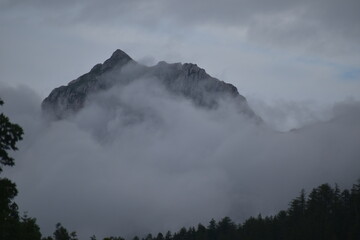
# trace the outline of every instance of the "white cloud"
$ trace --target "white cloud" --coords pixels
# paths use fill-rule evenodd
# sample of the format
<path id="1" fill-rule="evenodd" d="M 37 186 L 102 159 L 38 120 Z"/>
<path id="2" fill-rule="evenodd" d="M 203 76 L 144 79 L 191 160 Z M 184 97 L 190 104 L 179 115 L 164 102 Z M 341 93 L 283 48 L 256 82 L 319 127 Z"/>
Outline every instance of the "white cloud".
<path id="1" fill-rule="evenodd" d="M 76 230 L 83 238 L 95 234 L 99 236 L 110 235 L 128 235 L 177 229 L 182 226 L 188 226 L 228 215 L 239 221 L 251 215 L 262 214 L 271 214 L 286 207 L 289 200 L 297 195 L 301 188 L 309 189 L 323 182 L 338 183 L 342 186 L 348 186 L 356 180 L 360 167 L 358 159 L 360 154 L 357 144 L 360 136 L 359 119 L 359 104 L 355 102 L 339 105 L 331 121 L 314 123 L 296 132 L 280 133 L 265 126 L 258 126 L 244 119 L 226 101 L 218 110 L 210 111 L 199 109 L 186 100 L 172 97 L 159 86 L 139 81 L 123 89 L 112 89 L 97 96 L 74 118 L 50 123 L 43 122 L 38 111 L 40 103 L 29 99 L 39 99 L 33 94 L 23 94 L 29 90 L 9 88 L 0 92 L 8 107 L 5 112 L 25 128 L 25 138 L 15 156 L 16 167 L 4 170 L 18 185 L 20 192 L 17 201 L 23 211 L 28 211 L 30 216 L 36 217 L 44 232 L 48 234 L 53 231 L 55 222 L 61 222 L 70 229 Z M 300 107 L 291 107 L 290 115 L 305 123 L 310 111 Z M 281 114 L 288 115 L 288 109 L 283 108 Z M 267 119 L 277 118 L 268 113 Z M 17 110 L 26 108 L 25 113 Z"/>

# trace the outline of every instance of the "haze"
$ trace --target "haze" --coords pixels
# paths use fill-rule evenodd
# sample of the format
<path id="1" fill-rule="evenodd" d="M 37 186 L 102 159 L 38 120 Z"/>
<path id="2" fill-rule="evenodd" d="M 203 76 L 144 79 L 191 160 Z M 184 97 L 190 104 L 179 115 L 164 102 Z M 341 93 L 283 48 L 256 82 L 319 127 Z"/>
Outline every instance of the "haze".
<path id="1" fill-rule="evenodd" d="M 358 1 L 256 1 L 155 1 L 25 1 L 0 1 L 0 96 L 5 102 L 2 110 L 24 128 L 25 136 L 14 156 L 16 163 L 15 168 L 5 168 L 4 173 L 16 182 L 20 193 L 16 201 L 29 215 L 36 218 L 44 234 L 51 234 L 59 221 L 70 230 L 76 230 L 82 240 L 94 234 L 99 237 L 114 235 L 129 236 L 178 229 L 183 226 L 189 226 L 228 216 L 239 222 L 250 216 L 273 214 L 286 207 L 289 200 L 297 196 L 302 188 L 308 190 L 322 183 L 338 184 L 347 188 L 359 178 L 360 168 L 360 94 L 360 32 L 359 5 Z M 189 100 L 174 97 L 160 86 L 145 79 L 121 88 L 117 87 L 93 96 L 84 109 L 71 118 L 51 123 L 42 117 L 40 106 L 42 100 L 54 88 L 67 83 L 90 70 L 96 63 L 104 61 L 116 48 L 121 48 L 136 60 L 147 65 L 154 65 L 159 61 L 196 63 L 211 75 L 236 86 L 265 124 L 259 125 L 238 114 L 231 102 L 224 101 L 217 110 L 209 111 L 194 106 Z M 119 102 L 142 114 L 140 117 L 127 114 Z"/>

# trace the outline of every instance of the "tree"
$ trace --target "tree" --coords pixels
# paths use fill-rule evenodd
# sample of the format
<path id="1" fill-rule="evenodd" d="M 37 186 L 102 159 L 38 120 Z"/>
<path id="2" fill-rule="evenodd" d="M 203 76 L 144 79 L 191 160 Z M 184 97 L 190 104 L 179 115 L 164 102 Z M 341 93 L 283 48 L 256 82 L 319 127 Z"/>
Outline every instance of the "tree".
<path id="1" fill-rule="evenodd" d="M 18 192 L 15 183 L 8 179 L 0 177 L 0 240 L 41 240 L 41 235 L 39 227 L 36 223 L 36 219 L 28 217 L 26 214 L 20 218 L 18 211 L 18 207 L 14 200 Z M 9 155 L 9 151 L 14 151 L 18 149 L 16 145 L 18 141 L 22 140 L 23 130 L 20 126 L 11 122 L 8 117 L 1 113 L 0 116 L 0 174 L 1 174 L 3 166 L 14 166 L 14 159 Z M 0 106 L 4 104 L 4 103 L 0 98 Z"/>
<path id="2" fill-rule="evenodd" d="M 219 234 L 218 239 L 235 239 L 236 237 L 237 226 L 236 225 L 229 217 L 225 217 L 220 221 L 218 223 L 218 230 Z"/>
<path id="3" fill-rule="evenodd" d="M 67 229 L 60 224 L 62 223 L 57 223 L 56 225 L 56 229 L 53 235 L 55 240 L 78 240 L 76 232 L 73 232 L 69 233 Z"/>
<path id="4" fill-rule="evenodd" d="M 107 237 L 102 240 L 126 240 L 124 238 L 120 237 Z"/>
<path id="5" fill-rule="evenodd" d="M 20 228 L 19 235 L 19 239 L 24 240 L 28 240 L 41 239 L 41 235 L 39 226 L 36 224 L 36 220 L 37 219 L 28 217 L 26 213 L 25 213 L 23 217 L 21 217 Z"/>
<path id="6" fill-rule="evenodd" d="M 18 211 L 18 207 L 14 201 L 13 201 L 18 192 L 15 183 L 11 182 L 8 178 L 0 178 L 0 239 L 5 240 L 9 239 L 13 240 L 15 239 L 19 239 L 20 231 L 20 221 Z M 14 159 L 10 156 L 8 152 L 17 150 L 17 142 L 22 139 L 23 132 L 22 128 L 18 125 L 11 122 L 8 117 L 1 113 L 0 116 L 0 174 L 2 171 L 2 166 L 14 166 Z M 0 98 L 0 106 L 4 104 L 4 103 Z"/>
<path id="7" fill-rule="evenodd" d="M 207 238 L 207 231 L 206 227 L 201 224 L 198 224 L 197 230 L 196 233 L 196 240 L 206 240 Z"/>
<path id="8" fill-rule="evenodd" d="M 296 218 L 303 217 L 305 213 L 306 207 L 306 196 L 305 191 L 306 190 L 302 189 L 299 197 L 296 198 L 290 202 L 290 207 L 288 210 L 289 216 L 292 217 Z"/>
<path id="9" fill-rule="evenodd" d="M 8 150 L 17 150 L 16 143 L 22 139 L 23 131 L 19 125 L 11 123 L 8 117 L 1 113 L 0 116 L 0 174 L 2 171 L 2 166 L 4 165 L 14 166 L 14 159 L 8 155 Z M 13 201 L 18 192 L 15 184 L 6 178 L 0 178 L 0 226 L 5 226 L 8 224 L 5 221 L 9 222 L 10 221 L 19 219 L 18 212 L 18 207 Z M 3 231 L 8 231 L 2 227 L 0 231 L 0 234 L 3 234 Z M 0 98 L 0 105 L 5 104 Z"/>
<path id="10" fill-rule="evenodd" d="M 13 201 L 14 197 L 18 194 L 17 193 L 16 185 L 7 178 L 0 178 L 0 234 L 0 238 L 5 240 L 9 239 L 15 239 L 17 235 L 17 230 L 19 222 L 18 207 Z"/>
<path id="11" fill-rule="evenodd" d="M 166 235 L 165 236 L 165 240 L 171 240 L 172 239 L 172 235 L 171 231 L 167 231 Z"/>
<path id="12" fill-rule="evenodd" d="M 13 158 L 9 156 L 8 152 L 9 150 L 13 150 L 13 151 L 17 150 L 17 146 L 16 145 L 18 141 L 22 140 L 23 133 L 23 129 L 18 125 L 10 122 L 9 118 L 2 113 L 0 115 L 0 172 L 2 172 L 2 165 L 6 166 L 13 166 L 14 164 L 14 160 Z M 4 103 L 0 98 L 0 106 L 4 104 Z"/>
<path id="13" fill-rule="evenodd" d="M 70 236 L 66 228 L 61 225 L 61 223 L 57 223 L 56 226 L 56 231 L 55 229 L 53 236 L 54 234 L 54 239 L 57 240 L 70 240 Z"/>
<path id="14" fill-rule="evenodd" d="M 156 238 L 156 240 L 164 240 L 164 237 L 162 233 L 160 232 L 159 232 Z"/>
<path id="15" fill-rule="evenodd" d="M 217 237 L 217 224 L 215 220 L 213 219 L 211 219 L 207 228 L 208 230 L 208 239 L 213 240 L 215 240 Z"/>
<path id="16" fill-rule="evenodd" d="M 145 240 L 153 240 L 152 234 L 149 233 L 145 238 Z"/>

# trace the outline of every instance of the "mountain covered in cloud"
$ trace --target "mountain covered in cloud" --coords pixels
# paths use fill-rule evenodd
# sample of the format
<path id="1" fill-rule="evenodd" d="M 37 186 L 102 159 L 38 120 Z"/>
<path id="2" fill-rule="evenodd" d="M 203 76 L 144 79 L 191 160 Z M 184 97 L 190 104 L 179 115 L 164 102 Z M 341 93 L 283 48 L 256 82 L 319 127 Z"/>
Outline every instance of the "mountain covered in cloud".
<path id="1" fill-rule="evenodd" d="M 265 103 L 261 108 L 251 103 L 266 124 L 254 124 L 253 118 L 241 112 L 247 104 L 236 92 L 232 95 L 224 90 L 220 93 L 205 91 L 191 78 L 170 79 L 167 85 L 165 77 L 155 77 L 173 73 L 176 64 L 161 63 L 153 67 L 146 67 L 135 63 L 129 58 L 122 60 L 115 53 L 116 66 L 111 64 L 113 59 L 95 67 L 87 74 L 72 82 L 68 86 L 55 90 L 43 104 L 44 110 L 56 113 L 59 120 L 50 122 L 43 118 L 40 109 L 41 98 L 30 89 L 22 87 L 15 88 L 0 84 L 0 97 L 5 100 L 4 111 L 13 121 L 24 127 L 25 137 L 15 156 L 16 167 L 5 173 L 16 182 L 20 192 L 17 201 L 22 210 L 36 217 L 45 235 L 51 234 L 56 223 L 60 222 L 69 228 L 76 230 L 82 240 L 94 234 L 99 238 L 111 235 L 133 236 L 179 229 L 200 223 L 205 224 L 212 218 L 218 220 L 227 215 L 239 223 L 260 213 L 265 217 L 287 207 L 288 201 L 298 194 L 300 188 L 307 190 L 321 183 L 338 183 L 340 187 L 349 187 L 359 177 L 360 167 L 360 102 L 350 102 L 339 103 L 331 109 L 331 116 L 325 121 L 316 120 L 306 121 L 309 115 L 303 104 L 268 107 Z M 269 123 L 284 119 L 283 123 L 287 123 L 289 115 L 300 123 L 297 131 L 278 132 L 269 127 Z M 207 104 L 190 97 L 181 84 L 194 87 L 189 93 L 201 92 L 205 100 L 214 99 L 215 104 Z M 226 84 L 210 78 L 219 85 Z M 230 89 L 231 85 L 224 85 L 224 89 Z M 177 64 L 183 69 L 186 65 Z M 193 85 L 185 81 L 194 81 Z"/>
<path id="2" fill-rule="evenodd" d="M 110 89 L 116 86 L 121 88 L 137 81 L 150 81 L 163 87 L 173 96 L 182 99 L 188 99 L 195 105 L 202 108 L 211 109 L 216 109 L 222 100 L 231 100 L 237 107 L 238 112 L 249 118 L 252 118 L 257 121 L 261 121 L 260 119 L 248 105 L 245 97 L 240 95 L 236 87 L 231 84 L 221 81 L 207 74 L 205 70 L 192 63 L 176 63 L 170 64 L 163 61 L 154 66 L 149 67 L 140 64 L 135 61 L 123 51 L 118 49 L 103 63 L 97 64 L 87 73 L 72 81 L 66 86 L 62 86 L 54 89 L 49 96 L 45 98 L 42 104 L 42 109 L 47 113 L 58 119 L 66 117 L 81 110 L 92 96 Z"/>

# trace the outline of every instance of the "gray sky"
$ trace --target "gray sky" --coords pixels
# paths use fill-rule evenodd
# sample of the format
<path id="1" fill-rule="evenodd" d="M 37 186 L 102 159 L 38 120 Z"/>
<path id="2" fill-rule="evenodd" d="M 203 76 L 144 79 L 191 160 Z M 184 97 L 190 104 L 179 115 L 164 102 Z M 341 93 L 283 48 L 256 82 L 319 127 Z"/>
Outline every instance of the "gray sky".
<path id="1" fill-rule="evenodd" d="M 25 137 L 15 155 L 16 167 L 3 171 L 17 183 L 20 193 L 17 200 L 22 210 L 37 218 L 44 233 L 51 234 L 56 223 L 61 222 L 71 230 L 77 230 L 83 240 L 92 235 L 127 235 L 178 229 L 228 215 L 238 221 L 259 213 L 272 214 L 281 209 L 304 188 L 308 190 L 324 182 L 339 183 L 341 187 L 347 187 L 359 177 L 360 107 L 360 28 L 359 1 L 287 1 L 283 0 L 263 1 L 167 1 L 163 0 L 117 1 L 32 1 L 0 0 L 0 96 L 6 101 L 2 110 L 25 129 Z M 149 66 L 159 61 L 196 63 L 214 77 L 234 84 L 268 125 L 259 127 L 238 115 L 231 104 L 225 102 L 217 111 L 209 112 L 197 109 L 187 100 L 176 101 L 158 86 L 152 86 L 140 81 L 121 89 L 115 88 L 98 95 L 74 118 L 50 123 L 41 119 L 40 102 L 54 88 L 65 84 L 90 70 L 96 63 L 103 62 L 118 47 L 138 61 Z M 145 120 L 131 126 L 124 125 L 127 120 L 122 108 L 105 108 L 100 105 L 115 106 L 122 101 L 136 111 L 142 111 Z M 295 127 L 304 127 L 299 131 L 280 133 Z"/>
<path id="2" fill-rule="evenodd" d="M 358 98 L 360 90 L 360 32 L 360 1 L 352 0 L 285 1 L 281 0 L 263 1 L 199 1 L 167 1 L 163 0 L 147 1 L 93 1 L 31 1 L 1 0 L 0 5 L 0 81 L 13 85 L 26 84 L 44 97 L 55 87 L 66 84 L 71 80 L 88 71 L 94 65 L 105 60 L 118 47 L 137 60 L 150 65 L 162 60 L 172 62 L 193 62 L 206 69 L 211 75 L 236 85 L 241 93 L 249 98 L 255 97 L 266 101 L 278 99 L 301 101 L 311 101 L 331 103 L 351 97 Z"/>

